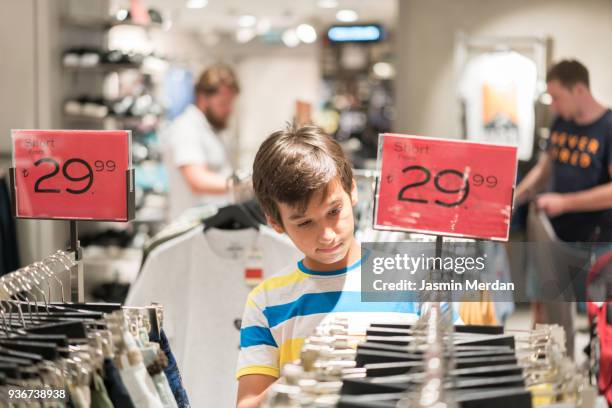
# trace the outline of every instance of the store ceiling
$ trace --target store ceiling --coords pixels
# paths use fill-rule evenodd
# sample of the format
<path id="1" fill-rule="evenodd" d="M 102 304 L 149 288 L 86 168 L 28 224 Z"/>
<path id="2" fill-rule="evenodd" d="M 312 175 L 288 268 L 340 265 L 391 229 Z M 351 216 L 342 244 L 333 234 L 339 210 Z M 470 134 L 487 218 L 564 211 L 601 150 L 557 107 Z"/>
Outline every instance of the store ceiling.
<path id="1" fill-rule="evenodd" d="M 205 33 L 212 32 L 231 32 L 237 30 L 239 17 L 246 14 L 254 16 L 260 21 L 267 20 L 273 29 L 281 29 L 303 23 L 309 23 L 321 28 L 337 22 L 336 17 L 337 11 L 343 9 L 351 9 L 357 12 L 359 16 L 359 22 L 378 22 L 390 27 L 395 25 L 397 9 L 397 0 L 337 0 L 338 6 L 334 8 L 322 8 L 317 5 L 317 0 L 208 0 L 206 7 L 199 9 L 190 9 L 186 8 L 187 0 L 145 0 L 144 3 L 149 7 L 154 7 L 161 11 L 164 16 L 170 16 L 174 27 Z"/>

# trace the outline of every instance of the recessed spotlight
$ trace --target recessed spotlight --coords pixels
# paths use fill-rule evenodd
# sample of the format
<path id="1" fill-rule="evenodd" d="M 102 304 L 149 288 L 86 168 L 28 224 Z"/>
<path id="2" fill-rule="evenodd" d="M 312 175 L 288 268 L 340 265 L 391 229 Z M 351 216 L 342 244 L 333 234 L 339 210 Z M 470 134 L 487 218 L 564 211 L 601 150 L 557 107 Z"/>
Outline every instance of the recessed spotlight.
<path id="1" fill-rule="evenodd" d="M 267 33 L 271 28 L 271 23 L 269 19 L 261 19 L 257 22 L 256 29 L 255 28 L 256 32 L 258 35 L 263 35 Z"/>
<path id="2" fill-rule="evenodd" d="M 317 38 L 317 33 L 313 26 L 306 24 L 300 24 L 296 30 L 296 34 L 300 41 L 304 42 L 309 44 L 315 42 Z"/>
<path id="3" fill-rule="evenodd" d="M 541 94 L 540 98 L 539 99 L 542 104 L 546 105 L 550 105 L 552 102 L 552 96 L 548 93 L 544 92 L 546 93 Z"/>
<path id="4" fill-rule="evenodd" d="M 293 29 L 288 29 L 283 32 L 282 36 L 282 40 L 285 45 L 290 48 L 293 48 L 299 45 L 300 41 L 295 30 Z"/>
<path id="5" fill-rule="evenodd" d="M 346 22 L 348 23 L 357 21 L 359 17 L 357 12 L 353 10 L 347 9 L 342 9 L 344 10 L 339 10 L 336 14 L 336 19 L 341 22 Z"/>
<path id="6" fill-rule="evenodd" d="M 206 7 L 208 3 L 208 0 L 187 0 L 186 7 L 190 9 L 198 9 Z"/>
<path id="7" fill-rule="evenodd" d="M 386 62 L 379 62 L 375 64 L 374 63 L 373 70 L 374 74 L 379 78 L 384 79 L 388 79 L 392 78 L 395 74 L 395 72 L 394 67 L 390 64 Z"/>
<path id="8" fill-rule="evenodd" d="M 237 30 L 236 35 L 236 41 L 243 44 L 248 42 L 252 40 L 256 35 L 255 31 L 251 28 L 241 28 Z"/>
<path id="9" fill-rule="evenodd" d="M 117 11 L 116 15 L 116 19 L 119 21 L 125 21 L 128 16 L 129 11 L 125 9 L 121 9 Z"/>
<path id="10" fill-rule="evenodd" d="M 338 1 L 336 0 L 320 0 L 316 3 L 318 7 L 327 9 L 336 8 L 338 5 Z"/>
<path id="11" fill-rule="evenodd" d="M 243 15 L 239 17 L 238 21 L 238 25 L 241 27 L 252 27 L 256 24 L 257 20 L 255 16 L 249 15 Z"/>

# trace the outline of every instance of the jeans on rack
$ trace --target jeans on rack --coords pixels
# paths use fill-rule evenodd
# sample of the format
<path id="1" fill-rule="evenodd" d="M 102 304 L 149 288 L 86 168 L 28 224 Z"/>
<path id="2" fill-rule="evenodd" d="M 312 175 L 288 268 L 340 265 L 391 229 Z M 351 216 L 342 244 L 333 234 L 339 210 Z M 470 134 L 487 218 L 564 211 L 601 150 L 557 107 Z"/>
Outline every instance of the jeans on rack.
<path id="1" fill-rule="evenodd" d="M 171 389 L 179 408 L 190 408 L 190 405 L 187 393 L 182 382 L 182 380 L 176 360 L 170 348 L 169 342 L 163 329 L 161 329 L 159 334 L 153 331 L 149 335 L 151 341 L 159 343 L 161 348 L 168 360 L 168 366 L 163 370 L 166 376 Z"/>

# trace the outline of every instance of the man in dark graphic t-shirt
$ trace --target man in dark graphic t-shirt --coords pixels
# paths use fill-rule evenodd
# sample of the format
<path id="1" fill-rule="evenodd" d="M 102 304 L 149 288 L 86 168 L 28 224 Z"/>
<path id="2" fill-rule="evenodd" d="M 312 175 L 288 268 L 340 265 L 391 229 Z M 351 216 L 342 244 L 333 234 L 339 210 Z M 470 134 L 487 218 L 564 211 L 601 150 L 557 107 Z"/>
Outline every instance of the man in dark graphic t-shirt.
<path id="1" fill-rule="evenodd" d="M 557 117 L 552 126 L 546 150 L 541 156 L 537 164 L 517 187 L 516 204 L 520 205 L 551 181 L 551 191 L 540 195 L 536 198 L 537 206 L 550 217 L 556 233 L 560 239 L 570 242 L 612 242 L 612 111 L 596 101 L 590 92 L 588 70 L 576 60 L 564 60 L 553 66 L 547 74 L 547 90 L 553 99 L 551 107 Z"/>

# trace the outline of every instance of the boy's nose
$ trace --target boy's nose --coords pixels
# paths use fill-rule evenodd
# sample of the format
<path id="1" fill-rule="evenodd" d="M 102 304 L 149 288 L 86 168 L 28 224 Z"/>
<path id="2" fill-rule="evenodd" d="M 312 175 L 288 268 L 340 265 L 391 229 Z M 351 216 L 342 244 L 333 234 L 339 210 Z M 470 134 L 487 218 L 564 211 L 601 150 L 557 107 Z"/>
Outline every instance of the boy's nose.
<path id="1" fill-rule="evenodd" d="M 333 242 L 336 236 L 336 235 L 335 231 L 331 228 L 327 227 L 324 227 L 321 232 L 319 236 L 319 242 L 324 243 L 329 243 Z"/>

